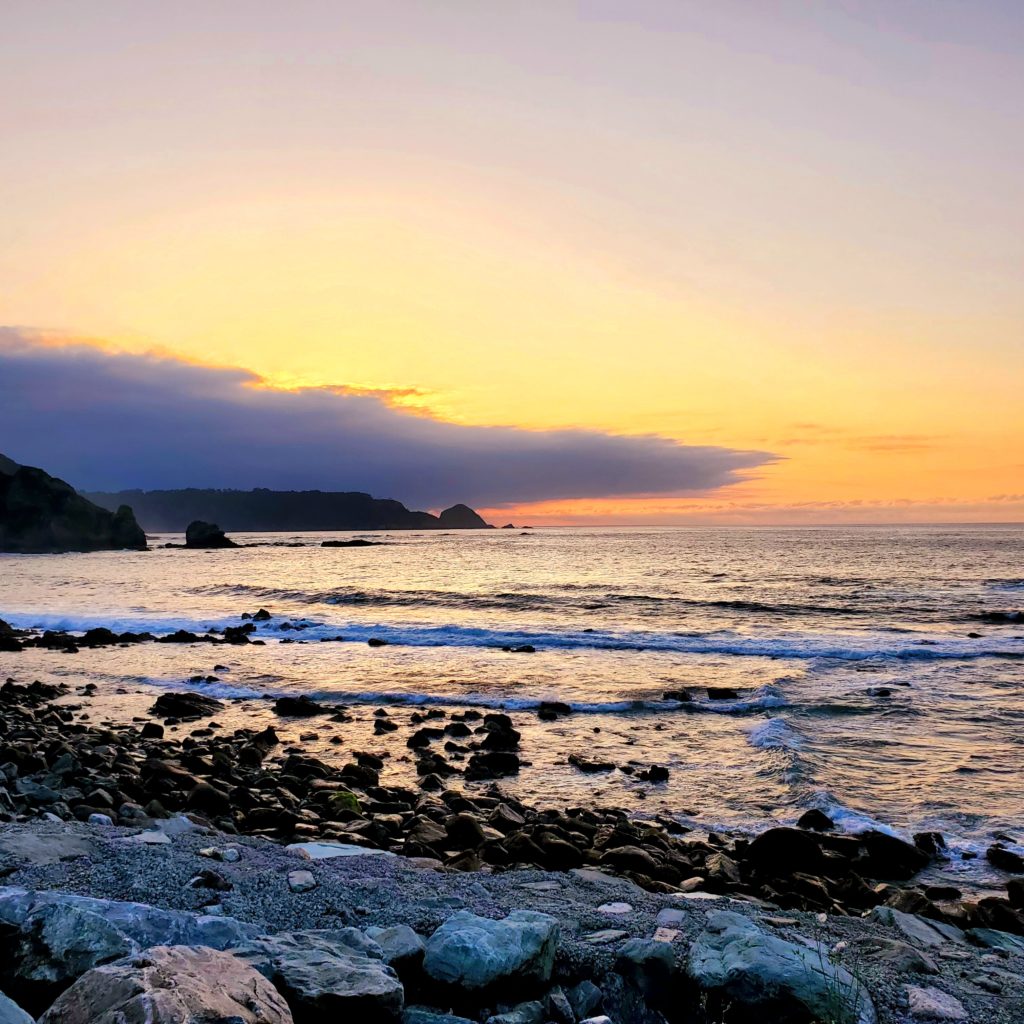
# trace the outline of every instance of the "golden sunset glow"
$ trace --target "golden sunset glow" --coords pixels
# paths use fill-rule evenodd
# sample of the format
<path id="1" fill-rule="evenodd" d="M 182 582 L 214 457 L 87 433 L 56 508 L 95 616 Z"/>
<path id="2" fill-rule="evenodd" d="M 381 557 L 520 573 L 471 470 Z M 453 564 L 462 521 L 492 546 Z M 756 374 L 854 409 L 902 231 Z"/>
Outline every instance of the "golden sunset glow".
<path id="1" fill-rule="evenodd" d="M 689 444 L 767 451 L 778 457 L 730 487 L 699 496 L 642 495 L 503 505 L 489 515 L 542 522 L 1019 520 L 1024 517 L 1024 428 L 1020 210 L 1008 156 L 1009 110 L 996 96 L 983 114 L 984 139 L 1003 139 L 972 158 L 963 147 L 981 132 L 972 104 L 932 79 L 927 41 L 907 41 L 913 77 L 901 83 L 884 61 L 858 79 L 853 51 L 834 43 L 836 68 L 739 49 L 733 78 L 700 95 L 698 72 L 719 61 L 732 33 L 757 32 L 756 8 L 727 5 L 702 38 L 668 34 L 699 66 L 686 72 L 671 65 L 665 35 L 596 22 L 575 26 L 567 7 L 543 16 L 551 33 L 582 31 L 598 53 L 616 44 L 629 65 L 603 79 L 547 79 L 548 47 L 523 69 L 514 28 L 506 62 L 483 67 L 438 28 L 419 64 L 378 96 L 368 86 L 395 69 L 396 53 L 369 45 L 394 29 L 383 16 L 334 20 L 326 5 L 318 11 L 339 33 L 323 51 L 309 23 L 272 53 L 250 49 L 245 32 L 228 46 L 225 65 L 192 65 L 193 78 L 172 84 L 144 74 L 129 97 L 116 90 L 120 76 L 139 75 L 133 58 L 89 51 L 90 25 L 78 21 L 74 64 L 85 82 L 78 101 L 54 101 L 53 84 L 25 71 L 34 102 L 16 124 L 22 141 L 4 180 L 9 242 L 0 253 L 0 321 L 131 352 L 162 351 L 202 365 L 246 368 L 274 387 L 336 386 L 381 393 L 393 406 L 455 423 L 656 435 Z M 803 123 L 762 121 L 772 96 L 802 97 Z M 27 5 L 12 20 L 24 63 L 41 28 Z M 174 66 L 186 42 L 174 32 L 152 46 L 156 70 Z M 960 70 L 988 88 L 984 52 L 965 47 Z M 262 69 L 252 95 L 232 91 L 252 73 L 251 61 Z M 840 117 L 844 135 L 831 138 L 816 131 Z M 294 64 L 308 49 L 321 54 L 320 66 Z M 912 122 L 918 131 L 901 150 L 894 143 Z"/>

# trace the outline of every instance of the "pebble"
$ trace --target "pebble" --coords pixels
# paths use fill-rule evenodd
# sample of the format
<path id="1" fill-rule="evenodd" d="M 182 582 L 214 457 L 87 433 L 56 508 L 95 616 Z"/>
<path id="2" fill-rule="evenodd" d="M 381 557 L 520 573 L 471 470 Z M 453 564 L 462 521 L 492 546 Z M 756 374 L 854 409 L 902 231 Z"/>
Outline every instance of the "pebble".
<path id="1" fill-rule="evenodd" d="M 936 988 L 905 985 L 908 1003 L 908 1009 L 911 1017 L 921 1021 L 968 1021 L 968 1015 L 962 1003 L 955 997 Z"/>
<path id="2" fill-rule="evenodd" d="M 300 893 L 310 891 L 317 888 L 318 884 L 312 872 L 304 869 L 290 871 L 287 876 L 289 888 L 294 892 Z"/>
<path id="3" fill-rule="evenodd" d="M 629 933 L 625 931 L 613 929 L 604 929 L 583 936 L 584 941 L 592 945 L 603 945 L 618 941 L 627 937 Z"/>
<path id="4" fill-rule="evenodd" d="M 629 903 L 621 902 L 609 902 L 601 905 L 597 908 L 599 912 L 610 915 L 625 915 L 633 912 L 633 907 Z"/>

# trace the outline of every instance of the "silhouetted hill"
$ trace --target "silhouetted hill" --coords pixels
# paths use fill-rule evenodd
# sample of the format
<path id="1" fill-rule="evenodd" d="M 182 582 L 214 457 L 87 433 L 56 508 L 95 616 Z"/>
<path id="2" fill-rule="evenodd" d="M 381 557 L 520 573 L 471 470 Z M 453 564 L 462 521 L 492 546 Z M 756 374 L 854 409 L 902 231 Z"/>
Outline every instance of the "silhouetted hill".
<path id="1" fill-rule="evenodd" d="M 93 503 L 76 492 L 70 485 L 38 468 L 23 466 L 0 454 L 0 552 L 41 553 L 119 549 L 146 550 L 146 537 L 129 508 L 118 502 L 111 510 Z"/>
<path id="2" fill-rule="evenodd" d="M 150 532 L 182 532 L 187 524 L 195 520 L 215 522 L 228 532 L 262 532 L 489 528 L 487 524 L 468 506 L 458 505 L 446 510 L 438 517 L 426 512 L 410 510 L 397 500 L 376 498 L 361 492 L 281 491 L 258 489 L 250 491 L 188 488 L 177 490 L 101 492 L 88 494 L 91 500 L 108 510 L 129 502 L 143 527 Z"/>

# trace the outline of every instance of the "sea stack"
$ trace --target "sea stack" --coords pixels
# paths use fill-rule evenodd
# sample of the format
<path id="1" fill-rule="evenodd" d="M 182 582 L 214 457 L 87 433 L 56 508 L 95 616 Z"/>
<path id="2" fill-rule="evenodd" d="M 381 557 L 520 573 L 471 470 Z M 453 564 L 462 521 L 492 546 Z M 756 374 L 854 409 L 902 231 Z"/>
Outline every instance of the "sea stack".
<path id="1" fill-rule="evenodd" d="M 236 543 L 226 536 L 217 524 L 196 520 L 187 525 L 185 547 L 195 549 L 218 549 L 239 547 Z"/>
<path id="2" fill-rule="evenodd" d="M 442 511 L 439 516 L 439 527 L 447 529 L 488 529 L 493 528 L 480 515 L 467 505 L 459 503 Z"/>

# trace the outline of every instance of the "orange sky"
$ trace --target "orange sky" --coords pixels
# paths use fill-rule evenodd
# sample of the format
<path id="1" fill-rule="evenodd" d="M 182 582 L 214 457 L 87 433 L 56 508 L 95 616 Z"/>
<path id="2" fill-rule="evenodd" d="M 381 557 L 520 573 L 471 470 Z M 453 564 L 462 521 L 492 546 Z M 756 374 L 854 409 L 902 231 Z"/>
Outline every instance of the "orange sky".
<path id="1" fill-rule="evenodd" d="M 812 12 L 803 4 L 759 5 L 594 4 L 592 17 L 572 4 L 502 6 L 300 3 L 286 20 L 266 7 L 243 24 L 208 5 L 105 5 L 99 16 L 69 4 L 57 27 L 39 4 L 14 2 L 0 47 L 0 88 L 15 99 L 0 115 L 10 146 L 0 184 L 0 323 L 92 336 L 135 352 L 157 347 L 202 363 L 248 367 L 278 386 L 333 384 L 403 391 L 396 401 L 460 423 L 588 428 L 775 452 L 781 458 L 743 483 L 700 498 L 585 499 L 487 512 L 497 522 L 811 522 L 1024 520 L 1024 342 L 1022 130 L 1014 97 L 1023 85 L 1019 17 L 1000 3 L 964 24 L 946 4 L 908 24 L 887 3 Z"/>

